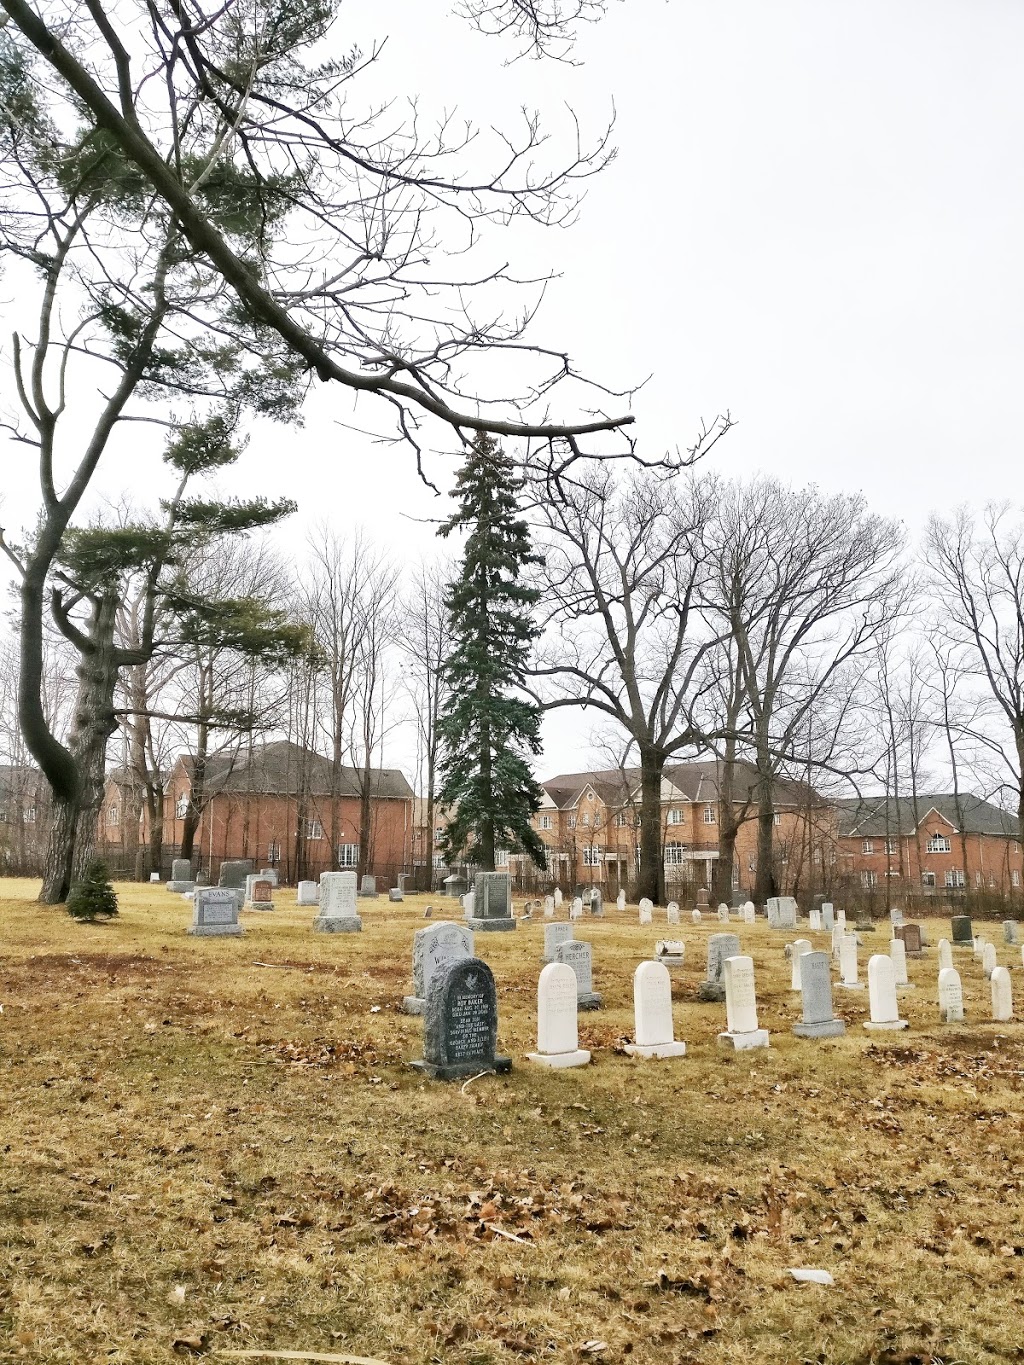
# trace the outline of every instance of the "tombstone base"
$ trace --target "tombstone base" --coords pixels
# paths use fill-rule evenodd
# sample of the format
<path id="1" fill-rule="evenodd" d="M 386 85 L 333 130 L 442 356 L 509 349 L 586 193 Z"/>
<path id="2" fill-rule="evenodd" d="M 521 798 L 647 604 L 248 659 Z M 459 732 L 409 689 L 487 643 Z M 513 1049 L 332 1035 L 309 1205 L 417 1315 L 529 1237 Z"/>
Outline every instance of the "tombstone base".
<path id="1" fill-rule="evenodd" d="M 842 1036 L 845 1032 L 846 1026 L 843 1020 L 835 1018 L 829 1020 L 808 1023 L 800 1022 L 793 1026 L 792 1031 L 798 1037 L 814 1039 Z"/>
<path id="2" fill-rule="evenodd" d="M 316 916 L 313 921 L 312 926 L 315 932 L 336 933 L 362 932 L 362 922 L 359 916 Z"/>
<path id="3" fill-rule="evenodd" d="M 396 888 L 389 889 L 389 902 L 404 902 L 404 896 L 401 890 Z"/>
<path id="4" fill-rule="evenodd" d="M 837 984 L 840 989 L 851 990 L 864 990 L 864 984 L 860 982 L 852 983 L 848 983 L 841 981 Z"/>
<path id="5" fill-rule="evenodd" d="M 166 888 L 169 892 L 181 894 L 191 893 L 195 888 L 195 883 L 191 881 L 172 881 L 166 882 Z"/>
<path id="6" fill-rule="evenodd" d="M 422 1016 L 425 1010 L 426 1002 L 423 998 L 412 996 L 407 996 L 403 998 L 401 1009 L 404 1014 L 415 1016 Z"/>
<path id="7" fill-rule="evenodd" d="M 726 998 L 725 986 L 721 983 L 704 981 L 698 986 L 697 995 L 698 1000 L 704 1002 L 723 1003 Z"/>
<path id="8" fill-rule="evenodd" d="M 263 903 L 251 903 L 244 906 L 245 912 L 273 912 L 275 909 L 273 902 L 265 902 Z"/>
<path id="9" fill-rule="evenodd" d="M 898 1019 L 887 1021 L 868 1021 L 863 1024 L 863 1028 L 874 1031 L 895 1031 L 904 1029 L 908 1027 L 908 1021 L 904 1019 Z"/>
<path id="10" fill-rule="evenodd" d="M 467 915 L 465 921 L 468 928 L 475 932 L 500 931 L 515 931 L 518 922 L 512 917 L 478 918 Z"/>
<path id="11" fill-rule="evenodd" d="M 682 968 L 685 964 L 685 956 L 666 954 L 661 956 L 655 956 L 652 960 L 660 963 L 668 968 Z"/>
<path id="12" fill-rule="evenodd" d="M 911 982 L 904 983 L 897 983 L 896 987 L 897 993 L 904 991 L 916 989 L 916 984 Z"/>
<path id="13" fill-rule="evenodd" d="M 588 1050 L 577 1049 L 571 1052 L 547 1054 L 543 1053 L 532 1053 L 526 1054 L 528 1060 L 534 1063 L 557 1069 L 575 1067 L 588 1064 L 591 1059 L 591 1054 Z"/>
<path id="14" fill-rule="evenodd" d="M 242 936 L 245 931 L 243 926 L 237 924 L 221 925 L 209 924 L 189 927 L 187 930 L 188 934 L 196 936 Z"/>
<path id="15" fill-rule="evenodd" d="M 358 898 L 374 899 L 378 898 L 379 893 L 375 892 L 365 892 L 360 890 L 357 893 Z"/>
<path id="16" fill-rule="evenodd" d="M 770 1047 L 768 1030 L 760 1028 L 759 1029 L 742 1033 L 736 1033 L 727 1031 L 719 1034 L 717 1039 L 719 1046 L 730 1047 L 738 1051 Z"/>
<path id="17" fill-rule="evenodd" d="M 685 1056 L 686 1052 L 686 1043 L 679 1041 L 650 1045 L 627 1044 L 624 1049 L 627 1054 L 645 1059 L 656 1058 L 664 1059 Z"/>
<path id="18" fill-rule="evenodd" d="M 603 1008 L 603 1000 L 600 993 L 592 992 L 586 992 L 577 996 L 577 1009 L 581 1011 L 590 1011 Z"/>
<path id="19" fill-rule="evenodd" d="M 512 1068 L 512 1058 L 499 1056 L 486 1063 L 480 1060 L 464 1063 L 445 1065 L 432 1063 L 425 1060 L 412 1061 L 409 1066 L 434 1080 L 461 1080 L 483 1073 L 507 1074 Z"/>

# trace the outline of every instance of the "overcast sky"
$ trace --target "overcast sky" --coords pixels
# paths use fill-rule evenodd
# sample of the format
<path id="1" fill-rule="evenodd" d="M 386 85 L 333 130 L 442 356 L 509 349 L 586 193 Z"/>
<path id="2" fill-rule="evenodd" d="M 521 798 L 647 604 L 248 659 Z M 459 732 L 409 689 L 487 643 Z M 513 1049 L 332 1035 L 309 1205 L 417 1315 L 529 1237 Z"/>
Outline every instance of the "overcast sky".
<path id="1" fill-rule="evenodd" d="M 577 68 L 530 61 L 501 66 L 502 45 L 474 34 L 434 3 L 352 1 L 344 8 L 346 37 L 368 51 L 374 38 L 389 37 L 378 78 L 400 94 L 419 94 L 421 112 L 453 107 L 483 125 L 510 119 L 520 104 L 540 107 L 552 132 L 568 131 L 567 103 L 596 131 L 615 103 L 619 157 L 590 187 L 579 221 L 570 231 L 517 234 L 511 245 L 532 269 L 556 270 L 536 332 L 569 350 L 581 368 L 615 386 L 653 376 L 634 404 L 640 448 L 650 455 L 691 441 L 699 420 L 729 408 L 738 424 L 713 455 L 716 470 L 741 477 L 762 470 L 834 490 L 863 490 L 875 510 L 903 518 L 914 535 L 930 510 L 1018 495 L 1024 332 L 1024 159 L 1024 6 L 1007 0 L 884 0 L 625 0 L 580 36 Z M 288 534 L 298 542 L 307 523 L 328 514 L 337 526 L 360 522 L 401 560 L 430 551 L 431 529 L 415 521 L 442 512 L 402 451 L 376 447 L 337 424 L 349 416 L 346 398 L 333 387 L 314 395 L 304 431 L 256 433 L 238 479 L 240 487 L 294 496 L 301 507 Z M 591 755 L 561 713 L 540 769 L 546 774 L 586 765 Z M 32 484 L 20 484 L 21 453 L 7 446 L 7 524 L 29 515 Z M 103 472 L 108 493 L 134 476 L 136 455 L 122 449 Z M 451 465 L 438 459 L 436 476 L 448 478 Z"/>

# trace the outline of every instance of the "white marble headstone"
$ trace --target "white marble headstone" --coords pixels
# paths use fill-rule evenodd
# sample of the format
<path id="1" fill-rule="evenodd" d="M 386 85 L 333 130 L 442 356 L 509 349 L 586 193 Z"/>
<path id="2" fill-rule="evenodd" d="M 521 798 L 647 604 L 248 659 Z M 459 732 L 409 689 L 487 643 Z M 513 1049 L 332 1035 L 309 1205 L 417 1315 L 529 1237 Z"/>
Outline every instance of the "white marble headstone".
<path id="1" fill-rule="evenodd" d="M 962 984 L 958 971 L 951 966 L 940 970 L 938 976 L 938 997 L 940 1017 L 946 1023 L 964 1022 L 964 1008 Z"/>
<path id="2" fill-rule="evenodd" d="M 990 977 L 992 1005 L 992 1017 L 994 1022 L 1005 1022 L 1011 1020 L 1013 1016 L 1012 987 L 1009 969 L 1003 966 L 995 966 Z"/>
<path id="3" fill-rule="evenodd" d="M 868 973 L 869 1004 L 871 1018 L 863 1027 L 870 1029 L 895 1030 L 907 1028 L 907 1021 L 899 1017 L 895 978 L 892 960 L 887 954 L 873 954 L 869 960 Z"/>
<path id="4" fill-rule="evenodd" d="M 583 1065 L 590 1061 L 589 1051 L 579 1049 L 578 1039 L 577 992 L 576 976 L 571 967 L 554 961 L 546 965 L 541 971 L 538 982 L 538 1052 L 528 1054 L 528 1059 L 536 1063 L 561 1068 Z"/>
<path id="5" fill-rule="evenodd" d="M 668 970 L 661 962 L 641 962 L 634 972 L 635 1044 L 625 1046 L 627 1051 L 635 1056 L 664 1058 L 685 1055 L 685 1043 L 675 1041 L 672 1011 L 671 982 Z"/>

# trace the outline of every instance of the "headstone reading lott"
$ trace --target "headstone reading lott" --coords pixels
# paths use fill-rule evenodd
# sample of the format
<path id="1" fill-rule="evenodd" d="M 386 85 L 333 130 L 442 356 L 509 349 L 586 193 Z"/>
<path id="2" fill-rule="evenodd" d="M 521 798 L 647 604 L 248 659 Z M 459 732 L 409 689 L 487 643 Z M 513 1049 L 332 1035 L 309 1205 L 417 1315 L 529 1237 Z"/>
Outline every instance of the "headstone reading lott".
<path id="1" fill-rule="evenodd" d="M 940 969 L 938 976 L 938 999 L 940 1019 L 945 1023 L 964 1023 L 964 1004 L 962 984 L 958 971 L 951 966 Z"/>
<path id="2" fill-rule="evenodd" d="M 431 981 L 436 972 L 448 964 L 473 957 L 473 934 L 463 925 L 448 921 L 439 921 L 414 933 L 412 966 L 413 994 L 403 998 L 403 1013 L 420 1016 L 425 1010 Z"/>
<path id="3" fill-rule="evenodd" d="M 892 959 L 886 954 L 873 954 L 868 962 L 868 979 L 870 1020 L 864 1023 L 865 1028 L 871 1030 L 900 1030 L 908 1027 L 908 1021 L 899 1017 L 896 987 Z"/>
<path id="4" fill-rule="evenodd" d="M 770 1046 L 768 1031 L 758 1027 L 753 961 L 749 956 L 739 955 L 726 959 L 723 972 L 726 996 L 727 1030 L 718 1035 L 718 1044 L 740 1050 L 746 1050 Z"/>
<path id="5" fill-rule="evenodd" d="M 239 906 L 237 894 L 233 888 L 218 887 L 214 888 L 196 888 L 193 901 L 193 923 L 187 932 L 197 936 L 238 936 L 245 932 L 239 921 Z"/>
<path id="6" fill-rule="evenodd" d="M 473 915 L 466 921 L 472 930 L 485 932 L 516 930 L 516 921 L 512 914 L 511 891 L 511 878 L 508 873 L 496 872 L 478 872 L 475 877 Z"/>
<path id="7" fill-rule="evenodd" d="M 577 1004 L 579 1009 L 590 1010 L 602 1008 L 602 996 L 593 990 L 592 947 L 590 943 L 569 939 L 555 947 L 555 962 L 571 967 L 575 975 L 577 984 Z"/>
<path id="8" fill-rule="evenodd" d="M 529 1061 L 554 1068 L 568 1068 L 589 1064 L 591 1053 L 579 1048 L 577 1008 L 577 983 L 575 974 L 570 967 L 559 962 L 546 964 L 539 976 L 537 998 L 538 1020 L 538 1051 L 526 1054 Z"/>
<path id="9" fill-rule="evenodd" d="M 501 1074 L 511 1070 L 511 1058 L 496 1055 L 498 1012 L 493 976 L 487 964 L 477 957 L 445 963 L 434 973 L 429 987 L 424 1015 L 423 1059 L 410 1064 L 433 1079 L 452 1080 L 491 1071 Z"/>
<path id="10" fill-rule="evenodd" d="M 357 882 L 356 873 L 339 871 L 321 873 L 319 895 L 319 914 L 314 918 L 312 926 L 315 931 L 335 933 L 346 932 L 362 932 L 362 920 L 356 913 L 357 893 Z"/>
<path id="11" fill-rule="evenodd" d="M 845 1022 L 835 1017 L 833 1007 L 830 956 L 824 952 L 812 952 L 801 955 L 801 986 L 802 1020 L 793 1026 L 793 1033 L 798 1037 L 816 1039 L 839 1036 L 845 1033 Z"/>
<path id="12" fill-rule="evenodd" d="M 686 1043 L 675 1040 L 672 1011 L 671 982 L 668 970 L 662 962 L 642 962 L 636 968 L 633 982 L 635 1026 L 635 1043 L 625 1045 L 625 1052 L 643 1058 L 671 1058 L 685 1055 Z"/>

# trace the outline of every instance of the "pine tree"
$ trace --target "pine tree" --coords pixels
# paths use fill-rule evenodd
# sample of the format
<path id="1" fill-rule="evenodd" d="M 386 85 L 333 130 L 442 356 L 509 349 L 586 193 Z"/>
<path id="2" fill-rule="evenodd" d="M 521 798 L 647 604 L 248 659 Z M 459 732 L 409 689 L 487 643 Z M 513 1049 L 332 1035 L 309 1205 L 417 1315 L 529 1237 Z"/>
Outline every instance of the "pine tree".
<path id="1" fill-rule="evenodd" d="M 108 878 L 107 868 L 101 860 L 93 860 L 89 864 L 81 880 L 73 885 L 67 899 L 66 906 L 67 913 L 76 920 L 92 922 L 118 915 L 118 903 L 116 894 Z"/>
<path id="2" fill-rule="evenodd" d="M 494 870 L 496 848 L 526 852 L 540 868 L 546 866 L 545 847 L 529 823 L 543 796 L 525 757 L 540 752 L 540 711 L 522 695 L 524 657 L 538 631 L 530 611 L 540 594 L 523 582 L 524 569 L 540 560 L 531 552 L 527 524 L 518 514 L 518 497 L 524 484 L 511 460 L 490 436 L 482 434 L 475 439 L 457 481 L 458 510 L 438 529 L 442 537 L 464 527 L 468 532 L 460 577 L 448 587 L 445 602 L 450 619 L 452 647 L 443 669 L 448 697 L 438 727 L 441 751 L 439 800 L 453 811 L 443 844 L 449 862 L 463 855 L 483 869 Z"/>

